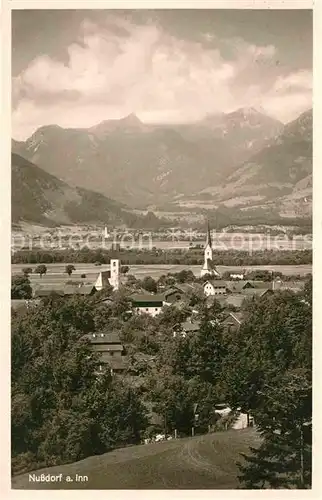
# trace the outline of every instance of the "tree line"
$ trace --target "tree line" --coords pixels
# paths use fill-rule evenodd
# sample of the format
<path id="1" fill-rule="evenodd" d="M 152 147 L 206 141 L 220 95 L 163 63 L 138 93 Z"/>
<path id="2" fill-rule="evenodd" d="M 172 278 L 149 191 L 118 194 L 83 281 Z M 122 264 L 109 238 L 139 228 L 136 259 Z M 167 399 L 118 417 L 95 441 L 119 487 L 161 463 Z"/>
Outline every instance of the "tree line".
<path id="1" fill-rule="evenodd" d="M 111 258 L 120 258 L 125 265 L 145 265 L 158 264 L 181 265 L 202 265 L 204 261 L 204 252 L 202 248 L 198 249 L 185 250 L 177 249 L 170 250 L 154 249 L 144 249 L 140 250 L 136 249 L 105 250 L 103 249 L 91 250 L 87 248 L 77 250 L 53 250 L 49 251 L 39 250 L 30 251 L 28 250 L 19 250 L 12 255 L 12 264 L 42 264 L 71 262 L 75 263 L 104 264 L 109 264 Z M 249 252 L 240 250 L 227 249 L 222 251 L 213 250 L 213 260 L 217 265 L 232 266 L 277 265 L 291 265 L 312 264 L 312 250 L 299 250 L 295 251 L 291 250 L 265 250 Z"/>

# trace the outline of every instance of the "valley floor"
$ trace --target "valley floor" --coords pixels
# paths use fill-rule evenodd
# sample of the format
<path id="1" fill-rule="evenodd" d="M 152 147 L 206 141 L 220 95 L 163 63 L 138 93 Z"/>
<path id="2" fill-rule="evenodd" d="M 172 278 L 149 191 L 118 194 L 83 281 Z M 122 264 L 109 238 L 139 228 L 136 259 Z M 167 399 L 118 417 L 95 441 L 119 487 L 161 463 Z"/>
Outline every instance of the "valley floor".
<path id="1" fill-rule="evenodd" d="M 30 481 L 28 473 L 12 478 L 12 488 L 17 489 L 235 489 L 239 486 L 237 462 L 241 461 L 240 453 L 248 453 L 250 445 L 256 447 L 260 442 L 260 437 L 252 427 L 244 430 L 235 430 L 151 444 L 134 446 L 116 450 L 103 455 L 90 457 L 72 464 L 48 468 L 35 471 L 36 475 L 46 474 L 57 475 L 62 473 L 64 479 L 60 482 L 42 483 Z M 88 481 L 76 481 L 76 474 L 88 477 Z M 66 482 L 67 475 L 75 480 L 72 482 Z"/>
<path id="2" fill-rule="evenodd" d="M 74 263 L 75 269 L 70 279 L 66 274 L 63 274 L 67 263 L 56 263 L 54 264 L 46 264 L 47 270 L 47 275 L 41 278 L 43 283 L 57 279 L 58 281 L 72 279 L 72 280 L 79 279 L 82 273 L 86 274 L 86 278 L 96 277 L 100 271 L 109 269 L 109 264 L 100 266 L 95 266 L 94 264 Z M 145 264 L 143 265 L 130 265 L 129 274 L 133 274 L 138 279 L 148 275 L 156 279 L 162 275 L 169 273 L 177 273 L 184 269 L 190 269 L 196 276 L 200 275 L 201 265 L 191 265 L 151 264 Z M 233 269 L 236 273 L 238 270 L 242 271 L 261 270 L 278 271 L 286 275 L 299 275 L 304 276 L 309 273 L 312 273 L 312 264 L 288 265 L 276 265 L 234 266 L 217 266 L 217 269 L 221 275 L 226 271 Z M 23 267 L 29 266 L 25 264 L 11 264 L 11 274 L 20 274 Z M 30 279 L 35 280 L 40 279 L 38 275 L 30 275 Z M 29 265 L 34 271 L 37 265 Z"/>

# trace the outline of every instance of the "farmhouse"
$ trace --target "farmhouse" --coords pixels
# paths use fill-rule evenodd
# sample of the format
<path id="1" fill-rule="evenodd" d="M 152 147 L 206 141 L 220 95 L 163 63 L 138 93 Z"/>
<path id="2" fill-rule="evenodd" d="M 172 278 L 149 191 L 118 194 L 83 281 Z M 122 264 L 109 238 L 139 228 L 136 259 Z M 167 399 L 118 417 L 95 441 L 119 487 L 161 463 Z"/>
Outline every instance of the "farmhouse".
<path id="1" fill-rule="evenodd" d="M 196 284 L 184 283 L 182 284 L 178 284 L 174 285 L 170 288 L 164 292 L 164 300 L 165 304 L 170 305 L 176 303 L 183 300 L 188 294 L 194 291 L 199 289 L 200 286 Z"/>
<path id="2" fill-rule="evenodd" d="M 120 340 L 118 333 L 103 332 L 88 334 L 83 337 L 90 341 L 92 351 L 98 353 L 100 358 L 100 364 L 99 371 L 103 373 L 106 369 L 110 369 L 111 374 L 124 372 L 127 368 L 124 348 Z"/>
<path id="3" fill-rule="evenodd" d="M 161 311 L 164 304 L 164 295 L 156 294 L 155 295 L 149 294 L 133 294 L 130 298 L 133 308 L 136 313 L 140 314 L 144 313 L 149 315 L 154 316 L 158 315 Z"/>
<path id="4" fill-rule="evenodd" d="M 212 280 L 210 281 L 206 281 L 204 284 L 204 293 L 206 296 L 213 295 L 224 295 L 227 293 L 227 289 L 226 282 L 221 280 Z"/>

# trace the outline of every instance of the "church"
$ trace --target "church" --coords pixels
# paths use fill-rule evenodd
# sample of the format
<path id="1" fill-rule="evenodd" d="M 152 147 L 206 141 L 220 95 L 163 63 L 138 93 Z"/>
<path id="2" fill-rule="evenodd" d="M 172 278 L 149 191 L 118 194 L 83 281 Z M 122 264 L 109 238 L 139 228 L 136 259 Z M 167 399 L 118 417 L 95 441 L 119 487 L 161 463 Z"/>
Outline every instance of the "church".
<path id="1" fill-rule="evenodd" d="M 214 263 L 213 260 L 213 254 L 212 241 L 209 223 L 209 221 L 208 220 L 207 227 L 207 233 L 205 246 L 204 253 L 204 264 L 200 274 L 202 278 L 204 275 L 209 275 L 215 277 L 219 277 L 220 275 L 216 268 Z"/>

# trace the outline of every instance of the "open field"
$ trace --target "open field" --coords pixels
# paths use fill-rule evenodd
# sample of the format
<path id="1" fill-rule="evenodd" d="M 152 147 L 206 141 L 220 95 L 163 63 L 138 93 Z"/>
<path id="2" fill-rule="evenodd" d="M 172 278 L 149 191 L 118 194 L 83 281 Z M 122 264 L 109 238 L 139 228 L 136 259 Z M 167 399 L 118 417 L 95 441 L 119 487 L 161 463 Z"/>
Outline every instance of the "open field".
<path id="1" fill-rule="evenodd" d="M 64 263 L 55 263 L 51 264 L 46 264 L 47 268 L 47 274 L 41 278 L 37 275 L 30 274 L 30 279 L 32 283 L 38 281 L 44 283 L 63 283 L 68 280 L 79 281 L 81 274 L 86 274 L 86 278 L 83 282 L 91 282 L 95 280 L 99 272 L 105 270 L 109 270 L 109 265 L 96 266 L 93 264 L 74 263 L 76 269 L 70 277 L 64 273 L 66 264 Z M 185 269 L 191 269 L 197 277 L 200 275 L 201 266 L 169 265 L 155 265 L 131 265 L 129 273 L 140 279 L 147 275 L 157 279 L 162 275 L 170 272 L 175 273 Z M 286 275 L 299 275 L 303 276 L 308 273 L 312 272 L 312 264 L 304 264 L 302 265 L 288 265 L 228 266 L 217 266 L 218 270 L 221 274 L 231 269 L 243 271 L 260 270 L 278 271 Z M 12 264 L 11 269 L 13 274 L 21 274 L 23 267 L 30 267 L 34 270 L 38 265 L 20 264 Z"/>
<path id="2" fill-rule="evenodd" d="M 29 480 L 29 474 L 13 477 L 12 482 L 13 489 L 234 489 L 238 487 L 239 483 L 237 478 L 238 470 L 236 463 L 241 460 L 240 453 L 247 453 L 250 446 L 257 446 L 261 441 L 255 430 L 250 428 L 238 431 L 230 431 L 146 445 L 142 445 L 124 448 L 99 456 L 94 456 L 69 465 L 57 466 L 36 471 L 37 477 L 40 473 L 55 475 L 62 473 L 64 478 L 68 475 L 75 479 L 76 475 L 88 476 L 88 481 L 67 483 L 67 481 L 47 483 L 34 483 Z"/>

